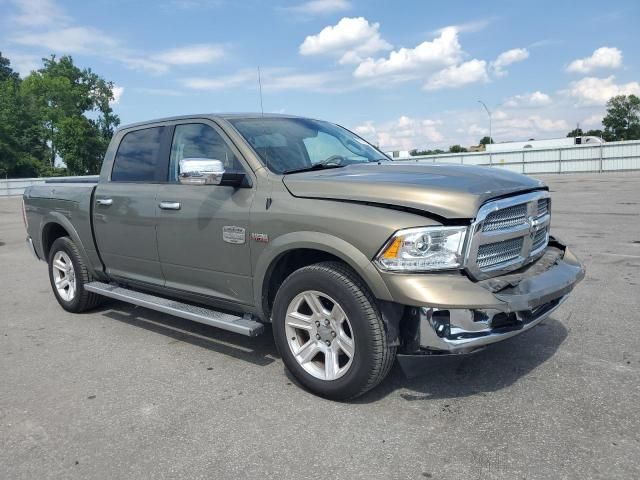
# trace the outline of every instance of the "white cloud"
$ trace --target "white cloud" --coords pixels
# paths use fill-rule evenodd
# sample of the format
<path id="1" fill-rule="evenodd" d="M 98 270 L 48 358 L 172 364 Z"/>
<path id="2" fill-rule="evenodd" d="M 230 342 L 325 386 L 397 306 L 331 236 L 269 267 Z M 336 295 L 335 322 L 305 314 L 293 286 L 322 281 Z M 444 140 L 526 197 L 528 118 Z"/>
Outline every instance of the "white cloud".
<path id="1" fill-rule="evenodd" d="M 409 73 L 434 73 L 439 70 L 455 64 L 461 59 L 463 53 L 458 40 L 458 30 L 454 27 L 446 27 L 440 31 L 439 36 L 430 41 L 426 41 L 413 48 L 402 48 L 391 52 L 388 58 L 373 59 L 369 58 L 359 64 L 354 73 L 356 77 L 364 78 L 385 75 L 403 75 Z"/>
<path id="2" fill-rule="evenodd" d="M 588 127 L 602 128 L 602 120 L 606 113 L 602 112 L 595 114 L 591 115 L 583 119 L 580 123 L 581 126 Z"/>
<path id="3" fill-rule="evenodd" d="M 410 150 L 414 148 L 421 148 L 431 144 L 443 141 L 443 136 L 438 129 L 440 122 L 430 119 L 423 119 L 413 118 L 406 116 L 401 116 L 396 120 L 378 124 L 372 121 L 368 121 L 353 128 L 356 133 L 384 150 Z"/>
<path id="4" fill-rule="evenodd" d="M 176 48 L 161 52 L 153 56 L 153 59 L 161 63 L 172 65 L 185 65 L 204 64 L 211 63 L 222 58 L 225 53 L 223 46 L 212 44 L 195 44 Z"/>
<path id="5" fill-rule="evenodd" d="M 28 54 L 23 54 L 11 51 L 2 51 L 3 56 L 4 56 L 10 60 L 10 66 L 14 71 L 18 72 L 21 77 L 25 77 L 33 71 L 39 69 L 42 65 L 42 60 L 40 56 Z"/>
<path id="6" fill-rule="evenodd" d="M 538 107 L 550 105 L 552 101 L 551 97 L 547 94 L 536 90 L 535 92 L 512 96 L 506 100 L 503 104 L 506 107 L 516 108 L 517 107 Z"/>
<path id="7" fill-rule="evenodd" d="M 352 18 L 344 17 L 335 26 L 327 26 L 316 35 L 307 36 L 299 48 L 299 52 L 303 55 L 329 55 L 340 56 L 340 63 L 358 63 L 365 57 L 380 51 L 390 49 L 391 45 L 381 38 L 379 31 L 380 23 L 371 23 L 363 17 Z"/>
<path id="8" fill-rule="evenodd" d="M 44 26 L 52 24 L 58 24 L 65 23 L 68 19 L 52 0 L 11 0 L 17 10 L 16 14 L 10 16 L 10 20 L 15 24 L 22 26 L 31 28 Z"/>
<path id="9" fill-rule="evenodd" d="M 567 68 L 567 72 L 588 73 L 597 69 L 616 69 L 622 67 L 622 53 L 618 48 L 602 47 L 597 49 L 596 49 L 590 57 L 579 59 L 572 61 Z"/>
<path id="10" fill-rule="evenodd" d="M 516 48 L 504 52 L 499 55 L 491 64 L 492 69 L 495 75 L 499 77 L 506 75 L 507 73 L 504 69 L 505 67 L 514 63 L 521 62 L 529 57 L 529 53 L 527 49 L 523 48 Z"/>
<path id="11" fill-rule="evenodd" d="M 168 72 L 169 68 L 166 64 L 151 60 L 140 56 L 128 54 L 122 54 L 117 56 L 117 60 L 121 61 L 129 69 L 148 72 L 157 75 Z"/>
<path id="12" fill-rule="evenodd" d="M 262 91 L 275 91 L 294 90 L 324 92 L 338 92 L 344 90 L 345 86 L 336 81 L 335 75 L 331 73 L 299 73 L 287 68 L 273 68 L 261 70 Z M 242 70 L 231 75 L 212 78 L 196 77 L 182 79 L 182 84 L 187 88 L 195 90 L 210 91 L 222 90 L 239 87 L 245 87 L 253 89 L 258 89 L 257 71 L 253 70 Z"/>
<path id="13" fill-rule="evenodd" d="M 349 10 L 352 6 L 350 1 L 346 0 L 311 0 L 303 3 L 286 9 L 297 13 L 308 15 L 328 14 L 336 12 Z"/>
<path id="14" fill-rule="evenodd" d="M 44 32 L 31 32 L 19 34 L 12 39 L 14 43 L 27 46 L 40 47 L 52 52 L 57 52 L 65 54 L 81 54 L 94 53 L 113 48 L 117 46 L 117 41 L 109 36 L 96 29 L 88 27 L 69 27 L 56 30 L 51 30 Z"/>
<path id="15" fill-rule="evenodd" d="M 209 44 L 197 44 L 174 48 L 151 55 L 145 55 L 124 47 L 120 41 L 95 28 L 79 26 L 73 26 L 60 29 L 37 32 L 32 31 L 19 33 L 12 38 L 12 43 L 32 47 L 40 47 L 49 52 L 61 54 L 80 54 L 100 56 L 121 62 L 130 69 L 146 71 L 155 74 L 162 74 L 167 72 L 172 65 L 191 65 L 211 63 L 224 56 L 224 49 L 221 45 Z"/>
<path id="16" fill-rule="evenodd" d="M 488 76 L 486 70 L 486 61 L 474 59 L 459 65 L 453 65 L 442 70 L 431 76 L 424 86 L 424 90 L 435 90 L 447 88 L 458 88 L 473 83 L 488 81 Z"/>
<path id="17" fill-rule="evenodd" d="M 110 103 L 111 106 L 118 104 L 120 101 L 124 92 L 124 87 L 120 86 L 114 86 L 112 90 L 113 94 L 113 99 Z"/>
<path id="18" fill-rule="evenodd" d="M 630 95 L 628 94 L 640 95 L 640 83 L 635 81 L 624 84 L 616 84 L 614 75 L 605 78 L 591 77 L 586 77 L 578 81 L 571 82 L 567 91 L 568 95 L 576 99 L 579 105 L 604 105 L 611 97 L 619 95 Z"/>
<path id="19" fill-rule="evenodd" d="M 207 91 L 220 90 L 232 88 L 245 85 L 253 82 L 257 87 L 257 72 L 246 70 L 241 71 L 231 75 L 210 78 L 198 77 L 186 78 L 182 80 L 183 85 L 190 89 Z"/>

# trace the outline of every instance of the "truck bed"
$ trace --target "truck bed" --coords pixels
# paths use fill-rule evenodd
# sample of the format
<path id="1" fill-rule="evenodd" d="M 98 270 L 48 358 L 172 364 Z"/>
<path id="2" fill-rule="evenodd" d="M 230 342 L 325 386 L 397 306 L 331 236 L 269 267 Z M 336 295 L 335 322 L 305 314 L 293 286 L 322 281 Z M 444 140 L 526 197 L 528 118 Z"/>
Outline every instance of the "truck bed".
<path id="1" fill-rule="evenodd" d="M 46 259 L 48 248 L 47 234 L 49 229 L 48 225 L 58 224 L 63 226 L 67 233 L 81 249 L 92 266 L 101 268 L 101 263 L 98 256 L 91 221 L 93 197 L 98 178 L 93 178 L 81 181 L 57 181 L 53 180 L 42 185 L 31 186 L 26 189 L 23 197 L 28 224 L 27 231 L 33 242 L 36 252 L 40 258 Z"/>

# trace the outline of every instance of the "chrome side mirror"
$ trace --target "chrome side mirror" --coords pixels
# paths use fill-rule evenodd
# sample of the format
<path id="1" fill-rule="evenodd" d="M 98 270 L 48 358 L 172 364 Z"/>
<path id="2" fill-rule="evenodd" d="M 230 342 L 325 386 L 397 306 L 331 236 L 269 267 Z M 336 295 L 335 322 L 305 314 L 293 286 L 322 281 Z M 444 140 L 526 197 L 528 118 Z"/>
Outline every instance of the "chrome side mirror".
<path id="1" fill-rule="evenodd" d="M 181 184 L 194 185 L 219 185 L 222 181 L 225 170 L 223 162 L 215 159 L 197 158 L 184 158 L 179 163 L 179 180 Z"/>

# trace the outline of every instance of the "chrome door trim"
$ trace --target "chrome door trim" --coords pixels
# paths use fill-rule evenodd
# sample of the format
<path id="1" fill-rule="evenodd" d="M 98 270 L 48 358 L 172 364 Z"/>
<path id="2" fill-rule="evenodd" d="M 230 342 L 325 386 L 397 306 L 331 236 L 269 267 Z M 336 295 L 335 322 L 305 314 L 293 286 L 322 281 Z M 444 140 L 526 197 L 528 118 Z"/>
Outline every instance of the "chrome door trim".
<path id="1" fill-rule="evenodd" d="M 163 201 L 159 203 L 159 208 L 166 210 L 180 210 L 181 206 L 182 205 L 178 202 L 173 202 Z"/>

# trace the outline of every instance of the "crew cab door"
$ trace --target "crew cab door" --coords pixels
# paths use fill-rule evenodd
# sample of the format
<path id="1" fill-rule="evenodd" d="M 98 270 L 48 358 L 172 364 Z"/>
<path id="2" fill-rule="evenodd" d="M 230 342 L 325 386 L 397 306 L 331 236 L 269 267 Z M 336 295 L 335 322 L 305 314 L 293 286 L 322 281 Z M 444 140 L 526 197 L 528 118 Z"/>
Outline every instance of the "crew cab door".
<path id="1" fill-rule="evenodd" d="M 131 280 L 162 286 L 164 282 L 159 260 L 156 238 L 157 204 L 157 195 L 159 182 L 166 171 L 169 128 L 162 126 L 134 130 L 123 133 L 111 169 L 107 172 L 103 171 L 94 196 L 93 222 L 98 249 L 109 275 L 118 279 Z"/>
<path id="2" fill-rule="evenodd" d="M 194 119 L 193 123 L 175 124 L 170 156 L 168 182 L 159 190 L 157 199 L 158 209 L 157 237 L 159 258 L 168 288 L 186 291 L 229 302 L 248 304 L 253 304 L 251 275 L 249 217 L 251 204 L 254 196 L 254 189 L 217 185 L 187 185 L 178 183 L 179 161 L 188 158 L 213 159 L 222 161 L 226 171 L 250 171 L 243 163 L 239 152 L 220 128 L 212 122 Z"/>

